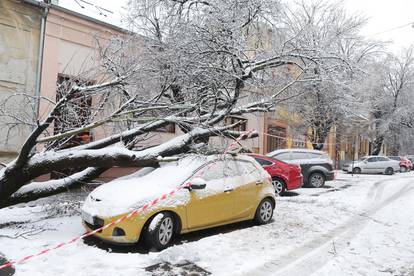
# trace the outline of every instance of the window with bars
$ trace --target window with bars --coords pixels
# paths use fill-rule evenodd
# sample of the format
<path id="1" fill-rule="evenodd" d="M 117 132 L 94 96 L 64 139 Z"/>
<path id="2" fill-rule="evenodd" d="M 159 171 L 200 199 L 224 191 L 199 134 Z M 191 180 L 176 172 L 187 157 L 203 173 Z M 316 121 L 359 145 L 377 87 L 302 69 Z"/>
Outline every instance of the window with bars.
<path id="1" fill-rule="evenodd" d="M 246 131 L 247 127 L 247 119 L 243 117 L 231 116 L 227 116 L 225 119 L 225 124 L 227 125 L 231 125 L 236 123 L 238 122 L 240 123 L 236 126 L 232 128 L 233 130 L 238 131 Z"/>
<path id="2" fill-rule="evenodd" d="M 269 135 L 267 139 L 267 152 L 270 152 L 278 149 L 282 149 L 286 148 L 286 136 L 287 138 L 286 128 L 284 127 L 279 126 L 269 125 L 267 131 Z"/>

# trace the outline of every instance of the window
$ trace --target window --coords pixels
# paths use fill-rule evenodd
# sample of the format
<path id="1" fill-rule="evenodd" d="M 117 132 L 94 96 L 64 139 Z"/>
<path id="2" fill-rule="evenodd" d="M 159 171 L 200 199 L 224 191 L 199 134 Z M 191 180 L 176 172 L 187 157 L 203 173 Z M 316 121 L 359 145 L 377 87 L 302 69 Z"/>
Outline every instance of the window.
<path id="1" fill-rule="evenodd" d="M 65 104 L 58 112 L 55 120 L 54 129 L 54 134 L 65 132 L 85 125 L 90 123 L 92 97 L 88 95 L 78 94 L 76 93 L 72 96 L 77 98 Z M 75 85 L 84 86 L 92 85 L 93 82 L 70 77 L 65 75 L 59 74 L 57 80 L 56 101 L 58 101 L 63 97 L 64 97 L 69 90 L 71 86 Z M 90 142 L 92 138 L 90 131 L 83 131 L 72 138 L 67 142 L 64 147 L 67 148 Z"/>
<path id="2" fill-rule="evenodd" d="M 286 161 L 287 160 L 291 160 L 291 155 L 290 157 L 291 153 L 289 152 L 285 152 L 278 154 L 273 157 L 276 158 L 280 160 Z"/>
<path id="3" fill-rule="evenodd" d="M 262 166 L 268 166 L 273 164 L 272 162 L 259 158 L 255 157 L 255 160 Z"/>
<path id="4" fill-rule="evenodd" d="M 389 161 L 389 159 L 384 157 L 377 157 L 377 161 L 382 161 L 380 162 L 385 161 Z"/>
<path id="5" fill-rule="evenodd" d="M 268 135 L 267 146 L 267 151 L 270 152 L 278 149 L 282 149 L 286 148 L 286 128 L 278 126 L 270 125 L 269 124 L 267 131 Z"/>
<path id="6" fill-rule="evenodd" d="M 174 133 L 175 133 L 175 123 L 169 123 L 169 124 L 163 127 L 159 128 L 153 131 L 157 132 Z"/>
<path id="7" fill-rule="evenodd" d="M 308 153 L 308 154 L 310 157 L 310 159 L 318 159 L 322 157 L 322 156 L 325 157 L 326 160 L 328 157 L 328 155 L 324 154 L 324 155 L 317 153 Z"/>
<path id="8" fill-rule="evenodd" d="M 242 175 L 251 176 L 255 178 L 256 178 L 259 176 L 259 172 L 257 168 L 251 163 L 246 161 L 237 161 L 237 162 L 242 169 Z"/>
<path id="9" fill-rule="evenodd" d="M 294 136 L 292 141 L 293 143 L 292 147 L 295 148 L 306 148 L 306 145 L 307 135 L 305 134 L 303 135 Z"/>
<path id="10" fill-rule="evenodd" d="M 292 152 L 291 155 L 291 160 L 309 159 L 308 153 L 302 152 Z"/>
<path id="11" fill-rule="evenodd" d="M 208 163 L 203 169 L 202 167 L 203 172 L 202 172 L 200 177 L 206 180 L 206 181 L 210 181 L 224 178 L 225 177 L 224 173 L 225 169 L 225 163 L 222 161 L 216 160 L 218 161 L 213 161 L 212 163 Z"/>
<path id="12" fill-rule="evenodd" d="M 243 168 L 241 167 L 239 163 L 233 160 L 225 160 L 225 169 L 224 173 L 225 177 L 231 177 L 240 176 L 242 173 Z"/>
<path id="13" fill-rule="evenodd" d="M 367 162 L 377 162 L 377 157 L 372 157 L 370 158 L 369 159 L 368 157 Z"/>
<path id="14" fill-rule="evenodd" d="M 233 116 L 229 116 L 225 118 L 225 125 L 230 125 L 234 124 L 238 122 L 241 122 L 236 126 L 232 128 L 232 129 L 236 131 L 246 131 L 247 127 L 247 119 L 242 117 Z"/>

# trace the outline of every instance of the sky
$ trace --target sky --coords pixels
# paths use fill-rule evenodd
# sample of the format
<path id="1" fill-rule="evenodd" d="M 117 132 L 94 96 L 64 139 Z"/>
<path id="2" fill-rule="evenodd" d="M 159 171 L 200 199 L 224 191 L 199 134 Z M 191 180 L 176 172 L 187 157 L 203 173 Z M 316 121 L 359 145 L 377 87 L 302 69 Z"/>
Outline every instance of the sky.
<path id="1" fill-rule="evenodd" d="M 386 41 L 390 40 L 394 41 L 390 48 L 393 52 L 398 53 L 404 47 L 408 47 L 412 44 L 414 44 L 414 0 L 345 0 L 346 6 L 350 13 L 361 13 L 368 17 L 369 20 L 367 24 L 363 29 L 363 34 L 373 39 L 377 39 Z M 396 29 L 394 28 L 406 25 L 409 25 L 407 26 Z"/>
<path id="2" fill-rule="evenodd" d="M 357 13 L 362 14 L 369 19 L 367 25 L 363 28 L 362 33 L 370 38 L 386 41 L 394 41 L 389 47 L 394 53 L 399 53 L 403 47 L 408 47 L 414 43 L 414 26 L 408 23 L 414 23 L 414 0 L 344 0 L 346 7 L 351 14 Z M 126 28 L 126 24 L 122 20 L 123 16 L 126 12 L 126 7 L 128 0 L 59 0 L 59 5 L 93 17 L 106 22 Z M 93 5 L 112 11 L 108 12 L 98 9 Z M 404 27 L 396 28 L 403 25 L 409 25 Z"/>

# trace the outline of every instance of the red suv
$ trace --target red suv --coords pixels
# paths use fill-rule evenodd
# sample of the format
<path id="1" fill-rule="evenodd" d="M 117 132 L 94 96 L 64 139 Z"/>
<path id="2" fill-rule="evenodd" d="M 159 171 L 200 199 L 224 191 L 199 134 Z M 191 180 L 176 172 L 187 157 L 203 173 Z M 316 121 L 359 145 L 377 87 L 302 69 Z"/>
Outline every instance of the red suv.
<path id="1" fill-rule="evenodd" d="M 408 172 L 412 169 L 413 165 L 412 163 L 408 158 L 399 156 L 388 156 L 389 159 L 395 160 L 400 162 L 400 172 Z"/>
<path id="2" fill-rule="evenodd" d="M 301 166 L 293 164 L 289 164 L 279 160 L 265 156 L 257 154 L 248 154 L 252 157 L 269 173 L 272 178 L 272 183 L 275 188 L 276 194 L 283 195 L 286 190 L 291 190 L 296 189 L 302 187 L 303 183 L 303 177 L 301 173 Z"/>

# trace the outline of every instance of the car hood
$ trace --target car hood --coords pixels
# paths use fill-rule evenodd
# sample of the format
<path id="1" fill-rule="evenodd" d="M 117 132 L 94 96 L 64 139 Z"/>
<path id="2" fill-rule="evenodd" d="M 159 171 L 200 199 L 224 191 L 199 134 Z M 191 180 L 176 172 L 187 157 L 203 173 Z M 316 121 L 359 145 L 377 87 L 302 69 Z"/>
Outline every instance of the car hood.
<path id="1" fill-rule="evenodd" d="M 87 198 L 81 210 L 93 215 L 96 215 L 102 217 L 110 217 L 119 215 L 131 211 L 140 207 L 167 193 L 171 192 L 172 188 L 167 185 L 163 185 L 159 183 L 155 183 L 151 181 L 141 181 L 135 178 L 135 181 L 127 180 L 120 180 L 111 182 L 103 185 L 94 190 Z M 184 200 L 182 197 L 183 193 L 182 192 L 174 197 L 174 202 L 169 198 L 168 203 L 177 205 Z M 177 183 L 178 186 L 183 183 Z"/>
<path id="2" fill-rule="evenodd" d="M 155 169 L 151 168 L 145 168 L 133 174 L 110 182 L 102 185 L 91 192 L 86 199 L 82 208 L 82 211 L 95 215 L 103 217 L 116 216 L 138 208 L 163 195 L 169 193 L 177 187 L 181 185 L 193 174 L 194 170 L 206 161 L 206 158 L 200 158 L 196 156 L 190 156 L 178 162 L 172 162 Z M 180 203 L 183 199 L 178 195 L 174 195 L 173 199 L 178 202 L 162 201 L 175 205 Z M 188 195 L 188 191 L 182 191 L 178 194 L 183 194 Z"/>

